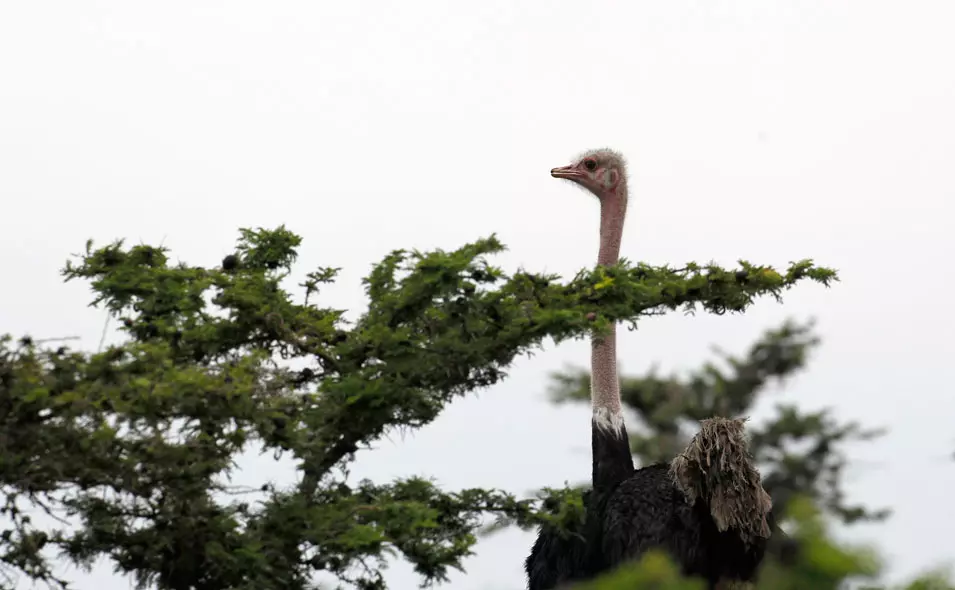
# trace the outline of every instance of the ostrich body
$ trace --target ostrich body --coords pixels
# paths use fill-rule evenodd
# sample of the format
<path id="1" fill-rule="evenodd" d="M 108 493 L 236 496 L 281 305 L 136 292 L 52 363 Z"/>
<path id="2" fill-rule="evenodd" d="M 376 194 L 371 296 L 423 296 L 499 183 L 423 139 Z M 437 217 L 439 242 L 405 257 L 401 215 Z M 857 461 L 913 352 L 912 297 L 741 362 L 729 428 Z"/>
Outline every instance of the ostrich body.
<path id="1" fill-rule="evenodd" d="M 722 581 L 752 581 L 773 534 L 784 535 L 775 523 L 770 496 L 763 488 L 746 440 L 743 419 L 714 418 L 700 421 L 700 429 L 685 450 L 668 464 L 658 463 L 637 470 L 612 492 L 601 515 L 601 538 L 590 538 L 600 546 L 601 567 L 610 569 L 654 549 L 662 549 L 679 563 L 684 574 L 705 578 L 711 590 L 719 588 Z"/>
<path id="2" fill-rule="evenodd" d="M 592 336 L 591 365 L 592 434 L 592 489 L 585 494 L 586 521 L 582 528 L 563 535 L 552 529 L 541 529 L 525 564 L 529 590 L 547 590 L 594 577 L 652 549 L 666 550 L 682 567 L 685 574 L 702 576 L 714 589 L 721 579 L 750 580 L 760 562 L 771 530 L 776 530 L 771 513 L 771 501 L 762 487 L 747 446 L 742 420 L 713 419 L 701 421 L 701 429 L 684 452 L 672 461 L 635 470 L 623 417 L 616 357 L 616 332 L 613 326 L 605 336 Z M 618 261 L 628 200 L 625 162 L 617 152 L 604 149 L 587 152 L 571 165 L 553 169 L 551 176 L 573 181 L 593 193 L 600 202 L 600 241 L 597 265 L 612 265 Z"/>

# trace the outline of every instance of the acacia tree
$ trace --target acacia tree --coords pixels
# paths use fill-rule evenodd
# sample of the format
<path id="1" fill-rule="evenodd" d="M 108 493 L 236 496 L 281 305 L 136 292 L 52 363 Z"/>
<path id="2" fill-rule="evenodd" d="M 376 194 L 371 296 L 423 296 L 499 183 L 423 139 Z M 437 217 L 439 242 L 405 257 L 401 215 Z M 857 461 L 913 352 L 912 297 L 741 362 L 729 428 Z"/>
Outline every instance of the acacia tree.
<path id="1" fill-rule="evenodd" d="M 717 350 L 720 362 L 709 362 L 686 375 L 660 376 L 655 368 L 642 376 L 622 376 L 621 395 L 624 406 L 636 414 L 638 421 L 630 428 L 631 446 L 638 465 L 670 460 L 684 449 L 698 428 L 698 421 L 713 416 L 746 416 L 769 385 L 780 382 L 804 369 L 810 353 L 820 343 L 812 322 L 788 322 L 769 330 L 751 346 L 746 356 L 738 357 Z M 785 513 L 793 497 L 807 496 L 845 523 L 885 519 L 889 512 L 885 509 L 871 510 L 847 502 L 843 489 L 843 476 L 847 461 L 845 446 L 849 443 L 869 440 L 882 434 L 882 429 L 867 429 L 855 421 L 840 422 L 830 410 L 806 411 L 789 402 L 775 405 L 775 415 L 762 423 L 750 424 L 751 448 L 761 468 L 764 486 L 773 498 L 775 510 Z M 553 374 L 552 394 L 555 403 L 590 403 L 590 373 L 575 368 Z"/>
<path id="2" fill-rule="evenodd" d="M 487 516 L 528 524 L 574 518 L 572 509 L 538 515 L 536 501 L 494 490 L 442 491 L 425 479 L 411 478 L 386 483 L 350 480 L 347 469 L 354 453 L 394 428 L 417 428 L 432 421 L 451 399 L 500 382 L 512 361 L 550 338 L 559 341 L 669 310 L 699 308 L 713 313 L 742 312 L 760 295 L 776 296 L 803 279 L 829 285 L 836 273 L 801 260 L 782 272 L 742 261 L 737 269 L 691 264 L 678 269 L 626 263 L 582 272 L 566 283 L 551 275 L 503 272 L 487 259 L 504 248 L 493 236 L 448 252 L 391 252 L 364 279 L 369 308 L 353 323 L 317 302 L 320 287 L 334 280 L 337 270 L 328 266 L 308 273 L 296 299 L 285 288 L 301 238 L 282 227 L 274 230 L 242 230 L 235 252 L 213 268 L 172 262 L 165 248 L 117 243 L 87 250 L 63 269 L 66 280 L 88 280 L 95 304 L 119 319 L 124 341 L 97 353 L 45 345 L 28 337 L 0 339 L 0 481 L 6 525 L 0 536 L 0 558 L 9 571 L 65 588 L 70 583 L 55 576 L 50 561 L 56 554 L 84 567 L 105 556 L 119 572 L 132 575 L 139 586 L 175 590 L 314 589 L 313 574 L 321 570 L 363 589 L 384 588 L 383 559 L 394 552 L 412 563 L 424 582 L 440 580 L 472 550 L 476 530 Z M 295 484 L 283 489 L 263 479 L 258 496 L 240 495 L 228 484 L 237 454 L 256 445 L 277 455 L 292 455 L 299 474 Z M 65 520 L 32 520 L 29 513 L 38 509 Z"/>

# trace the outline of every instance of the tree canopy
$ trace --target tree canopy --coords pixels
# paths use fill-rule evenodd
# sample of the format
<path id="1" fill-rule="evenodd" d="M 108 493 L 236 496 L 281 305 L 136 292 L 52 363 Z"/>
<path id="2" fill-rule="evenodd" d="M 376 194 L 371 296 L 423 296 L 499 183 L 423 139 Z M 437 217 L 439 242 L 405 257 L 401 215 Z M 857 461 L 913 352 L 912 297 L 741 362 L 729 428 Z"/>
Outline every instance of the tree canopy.
<path id="1" fill-rule="evenodd" d="M 51 561 L 59 556 L 84 567 L 105 556 L 120 573 L 131 574 L 139 586 L 166 589 L 303 589 L 316 587 L 312 575 L 320 570 L 362 589 L 385 588 L 383 559 L 395 553 L 412 563 L 424 583 L 441 580 L 472 551 L 476 530 L 488 516 L 529 524 L 560 519 L 538 512 L 538 501 L 488 489 L 444 491 L 422 478 L 386 482 L 352 481 L 347 472 L 355 452 L 393 429 L 416 428 L 433 421 L 450 400 L 501 381 L 514 359 L 552 341 L 578 338 L 611 325 L 682 308 L 718 313 L 743 311 L 760 296 L 777 297 L 799 282 L 832 283 L 836 272 L 804 260 L 780 270 L 743 261 L 730 270 L 714 264 L 657 267 L 627 262 L 583 271 L 569 280 L 526 272 L 508 273 L 488 261 L 504 247 L 492 236 L 451 251 L 392 251 L 364 279 L 368 308 L 352 323 L 339 310 L 320 306 L 320 289 L 337 277 L 335 267 L 313 269 L 293 295 L 286 286 L 302 238 L 283 228 L 242 230 L 234 253 L 210 267 L 172 262 L 166 248 L 115 242 L 98 248 L 89 242 L 84 253 L 65 265 L 64 278 L 89 282 L 93 302 L 121 322 L 122 342 L 95 353 L 9 335 L 0 340 L 0 481 L 6 525 L 0 536 L 0 558 L 10 573 L 68 588 L 70 581 L 57 578 Z M 253 495 L 230 485 L 239 452 L 254 448 L 295 458 L 297 483 L 283 488 L 263 479 Z"/>

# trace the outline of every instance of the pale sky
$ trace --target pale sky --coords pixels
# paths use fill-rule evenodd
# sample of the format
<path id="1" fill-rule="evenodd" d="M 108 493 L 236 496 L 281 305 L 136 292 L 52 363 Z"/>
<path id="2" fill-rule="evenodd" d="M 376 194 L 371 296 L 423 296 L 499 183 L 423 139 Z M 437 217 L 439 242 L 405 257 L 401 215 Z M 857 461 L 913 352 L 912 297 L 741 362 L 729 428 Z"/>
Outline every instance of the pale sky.
<path id="1" fill-rule="evenodd" d="M 620 336 L 623 371 L 684 370 L 710 358 L 711 344 L 741 353 L 762 331 L 786 318 L 816 317 L 824 343 L 808 370 L 754 412 L 757 420 L 778 400 L 798 400 L 806 409 L 833 406 L 843 418 L 892 429 L 882 441 L 854 450 L 849 485 L 851 499 L 896 509 L 888 524 L 858 528 L 850 538 L 877 544 L 891 561 L 893 578 L 949 560 L 955 463 L 945 457 L 955 448 L 951 293 L 955 183 L 955 2 L 831 0 L 691 1 L 438 0 L 317 2 L 181 1 L 152 2 L 7 0 L 0 5 L 0 258 L 6 282 L 0 293 L 0 331 L 44 337 L 78 335 L 87 349 L 98 345 L 105 312 L 87 308 L 87 285 L 61 283 L 59 268 L 89 238 L 166 244 L 183 260 L 213 266 L 233 247 L 239 226 L 287 226 L 304 236 L 299 273 L 320 264 L 344 266 L 341 281 L 322 302 L 360 312 L 364 304 L 359 279 L 388 251 L 397 247 L 452 248 L 495 231 L 510 248 L 497 264 L 570 275 L 596 261 L 598 210 L 592 198 L 549 177 L 548 171 L 586 148 L 611 146 L 629 157 L 632 197 L 622 255 L 654 263 L 743 259 L 779 265 L 808 256 L 840 270 L 842 281 L 829 290 L 805 284 L 779 305 L 767 299 L 745 316 L 655 318 Z M 555 408 L 546 401 L 547 372 L 588 361 L 587 343 L 573 341 L 518 362 L 506 383 L 453 405 L 429 428 L 362 453 L 354 473 L 381 481 L 400 475 L 432 475 L 447 489 L 493 485 L 516 492 L 588 478 L 589 414 L 585 407 Z M 483 541 L 447 587 L 466 590 L 523 588 L 522 564 L 533 535 L 511 530 Z M 71 572 L 80 590 L 120 590 L 130 586 L 104 565 L 89 575 Z M 289 482 L 294 474 L 284 465 L 248 458 L 243 477 Z M 415 587 L 409 568 L 397 564 L 388 574 L 394 588 Z"/>

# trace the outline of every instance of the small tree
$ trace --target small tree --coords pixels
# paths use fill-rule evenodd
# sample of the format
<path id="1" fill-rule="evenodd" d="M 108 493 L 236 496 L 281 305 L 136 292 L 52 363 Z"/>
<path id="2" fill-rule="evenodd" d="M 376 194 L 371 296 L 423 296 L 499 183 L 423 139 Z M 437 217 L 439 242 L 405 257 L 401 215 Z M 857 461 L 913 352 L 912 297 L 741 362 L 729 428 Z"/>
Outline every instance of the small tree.
<path id="1" fill-rule="evenodd" d="M 681 308 L 701 308 L 709 312 L 743 311 L 760 295 L 775 296 L 805 278 L 828 285 L 836 273 L 803 260 L 781 272 L 744 262 L 731 271 L 712 264 L 669 268 L 627 263 L 583 272 L 564 284 L 552 276 L 520 272 L 509 275 L 486 260 L 504 247 L 492 236 L 450 252 L 391 252 L 365 279 L 369 308 L 351 325 L 342 320 L 343 312 L 316 304 L 319 287 L 334 280 L 336 268 L 320 268 L 308 274 L 298 302 L 284 289 L 301 238 L 283 228 L 272 230 L 243 230 L 235 252 L 213 268 L 171 263 L 165 248 L 117 243 L 87 250 L 63 270 L 67 280 L 89 280 L 94 301 L 120 320 L 126 340 L 97 354 L 40 345 L 29 337 L 0 339 L 0 477 L 8 526 L 0 535 L 0 560 L 31 578 L 66 587 L 69 581 L 56 578 L 49 562 L 53 551 L 84 567 L 106 556 L 118 572 L 133 575 L 138 585 L 173 590 L 306 589 L 314 572 L 323 571 L 363 589 L 384 588 L 383 559 L 396 552 L 412 563 L 424 582 L 443 579 L 470 551 L 483 516 L 490 514 L 525 524 L 555 519 L 537 514 L 535 502 L 485 488 L 446 492 L 419 477 L 384 483 L 350 480 L 346 469 L 355 452 L 395 428 L 417 428 L 432 421 L 452 398 L 498 383 L 515 357 L 540 346 L 546 337 L 559 341 L 604 329 L 610 324 Z M 295 458 L 300 478 L 286 490 L 262 480 L 258 495 L 237 495 L 228 481 L 237 454 L 253 446 Z M 25 512 L 38 507 L 75 525 L 34 523 Z M 299 360 L 305 367 L 291 369 L 288 360 Z"/>
<path id="2" fill-rule="evenodd" d="M 813 322 L 798 323 L 787 320 L 782 326 L 767 331 L 742 358 L 718 351 L 722 363 L 710 362 L 685 376 L 659 376 L 654 368 L 645 376 L 624 376 L 621 380 L 621 395 L 624 405 L 638 415 L 638 423 L 630 427 L 632 448 L 638 463 L 643 464 L 669 460 L 684 449 L 697 428 L 698 421 L 711 416 L 746 416 L 771 382 L 781 381 L 805 368 L 809 353 L 821 342 L 813 331 Z M 844 447 L 848 442 L 869 440 L 882 434 L 881 430 L 864 428 L 856 422 L 841 423 L 827 409 L 807 413 L 793 404 L 776 404 L 774 417 L 763 423 L 749 425 L 753 452 L 760 464 L 764 486 L 774 499 L 774 508 L 784 514 L 794 496 L 808 496 L 845 523 L 885 519 L 888 510 L 868 510 L 864 507 L 847 503 L 843 490 L 843 475 L 847 462 Z M 571 369 L 553 375 L 552 397 L 556 403 L 588 403 L 590 396 L 590 376 L 587 370 Z"/>

